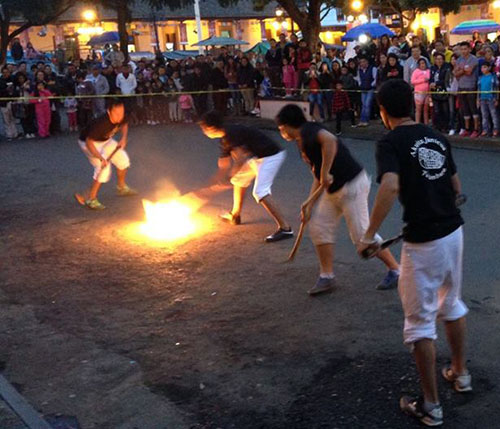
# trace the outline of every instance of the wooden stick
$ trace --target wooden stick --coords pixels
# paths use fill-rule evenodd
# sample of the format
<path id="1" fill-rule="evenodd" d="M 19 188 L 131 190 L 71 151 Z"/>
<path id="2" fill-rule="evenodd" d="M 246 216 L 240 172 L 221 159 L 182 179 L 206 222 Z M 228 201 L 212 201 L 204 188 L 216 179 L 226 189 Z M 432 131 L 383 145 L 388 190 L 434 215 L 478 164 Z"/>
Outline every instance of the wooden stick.
<path id="1" fill-rule="evenodd" d="M 122 147 L 119 145 L 116 146 L 116 147 L 106 160 L 108 164 L 110 162 L 113 157 Z M 97 180 L 98 182 L 103 173 L 104 169 L 101 169 L 97 178 Z"/>
<path id="2" fill-rule="evenodd" d="M 296 240 L 292 249 L 288 257 L 288 258 L 287 262 L 291 262 L 293 261 L 300 246 L 303 236 L 305 229 L 306 224 L 305 222 L 301 222 L 298 234 Z"/>
<path id="3" fill-rule="evenodd" d="M 292 262 L 294 259 L 299 248 L 300 247 L 303 236 L 307 222 L 302 221 L 299 230 L 294 246 L 288 257 L 287 262 Z M 313 208 L 316 203 L 321 195 L 323 191 L 323 187 L 320 185 L 315 191 L 312 197 L 313 203 Z"/>

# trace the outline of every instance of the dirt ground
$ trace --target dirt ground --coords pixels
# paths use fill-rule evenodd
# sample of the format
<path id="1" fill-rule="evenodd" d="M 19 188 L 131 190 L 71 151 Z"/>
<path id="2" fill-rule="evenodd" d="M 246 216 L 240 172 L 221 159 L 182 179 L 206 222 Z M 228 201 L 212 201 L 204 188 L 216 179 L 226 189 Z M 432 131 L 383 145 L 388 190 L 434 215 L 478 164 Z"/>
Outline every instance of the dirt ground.
<path id="1" fill-rule="evenodd" d="M 159 245 L 130 234 L 129 226 L 144 217 L 140 198 L 121 199 L 115 196 L 113 183 L 103 188 L 102 199 L 109 209 L 98 213 L 77 207 L 71 193 L 86 186 L 91 170 L 72 137 L 0 145 L 1 190 L 0 361 L 3 373 L 35 407 L 47 416 L 76 416 L 82 428 L 240 428 L 394 428 L 419 427 L 398 412 L 399 395 L 419 391 L 412 358 L 401 343 L 402 313 L 396 291 L 378 292 L 373 288 L 385 271 L 378 261 L 363 262 L 358 259 L 343 227 L 339 235 L 336 268 L 338 287 L 332 294 L 310 300 L 306 292 L 317 276 L 316 260 L 309 239 L 305 239 L 296 263 L 283 264 L 292 242 L 265 244 L 262 239 L 275 228 L 262 209 L 248 198 L 242 226 L 233 227 L 219 223 L 215 216 L 230 205 L 230 193 L 221 194 L 202 210 L 210 224 L 206 231 L 183 244 Z M 465 210 L 471 225 L 467 243 L 465 300 L 471 309 L 470 366 L 474 376 L 475 394 L 461 397 L 439 381 L 448 428 L 498 428 L 498 329 L 500 316 L 497 232 L 492 215 L 500 210 L 500 190 L 484 188 L 492 177 L 498 180 L 500 155 L 457 150 L 458 164 L 466 173 L 464 181 L 472 200 Z M 130 148 L 133 163 L 129 181 L 146 197 L 164 196 L 167 180 L 184 192 L 198 187 L 215 169 L 218 145 L 204 138 L 195 126 L 135 128 L 131 131 Z M 299 208 L 309 189 L 310 175 L 291 146 L 273 193 L 296 228 Z M 373 143 L 349 140 L 353 152 L 373 174 Z M 385 227 L 386 236 L 395 235 L 401 226 L 396 209 Z M 446 347 L 439 342 L 439 364 L 446 363 Z"/>

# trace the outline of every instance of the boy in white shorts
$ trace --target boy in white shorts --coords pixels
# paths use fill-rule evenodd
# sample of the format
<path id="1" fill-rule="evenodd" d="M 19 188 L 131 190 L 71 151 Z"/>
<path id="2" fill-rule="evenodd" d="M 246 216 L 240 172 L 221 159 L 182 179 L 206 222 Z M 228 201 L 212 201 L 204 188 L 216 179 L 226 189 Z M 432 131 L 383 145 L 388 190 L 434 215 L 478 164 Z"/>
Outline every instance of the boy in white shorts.
<path id="1" fill-rule="evenodd" d="M 205 114 L 200 121 L 200 126 L 204 134 L 211 139 L 220 139 L 221 153 L 218 162 L 219 171 L 210 182 L 216 185 L 222 183 L 229 177 L 233 188 L 233 207 L 231 211 L 220 216 L 223 221 L 236 225 L 241 224 L 241 214 L 244 198 L 247 190 L 254 180 L 253 196 L 257 203 L 263 206 L 277 224 L 278 230 L 265 238 L 268 243 L 293 238 L 293 232 L 271 195 L 271 189 L 275 178 L 286 157 L 286 153 L 279 144 L 257 129 L 239 125 L 226 125 L 222 114 L 216 111 L 212 111 Z"/>
<path id="2" fill-rule="evenodd" d="M 303 159 L 312 167 L 313 181 L 309 197 L 302 205 L 302 221 L 309 224 L 309 232 L 320 262 L 320 275 L 316 283 L 309 291 L 310 296 L 330 291 L 335 287 L 333 267 L 335 236 L 341 218 L 345 217 L 352 242 L 358 247 L 369 223 L 368 196 L 370 189 L 370 181 L 363 167 L 353 158 L 348 149 L 340 140 L 317 123 L 307 121 L 302 111 L 298 106 L 291 104 L 284 107 L 276 117 L 282 137 L 288 141 L 296 140 Z M 397 287 L 399 272 L 399 266 L 389 250 L 384 250 L 378 255 L 389 270 L 383 280 L 377 285 L 377 289 L 389 289 Z M 317 192 L 322 188 L 324 192 Z"/>
<path id="3" fill-rule="evenodd" d="M 456 200 L 460 195 L 461 187 L 450 146 L 445 137 L 427 126 L 415 123 L 410 117 L 412 105 L 412 88 L 402 80 L 387 81 L 379 90 L 378 97 L 382 119 L 387 128 L 391 130 L 377 145 L 378 180 L 381 185 L 376 198 L 369 227 L 362 240 L 364 244 L 359 253 L 369 247 L 377 248 L 376 234 L 398 196 L 404 209 L 403 218 L 405 222 L 399 291 L 405 316 L 404 331 L 404 342 L 413 350 L 419 373 L 423 397 L 418 399 L 402 397 L 400 403 L 401 410 L 418 419 L 427 426 L 438 426 L 443 424 L 443 412 L 438 398 L 435 363 L 436 319 L 444 321 L 452 356 L 451 366 L 443 368 L 442 373 L 445 379 L 453 383 L 455 390 L 462 392 L 472 391 L 471 378 L 465 365 L 465 316 L 468 310 L 461 298 L 463 238 L 461 214 L 456 205 Z"/>
<path id="4" fill-rule="evenodd" d="M 80 147 L 87 157 L 94 168 L 93 181 L 89 190 L 84 193 L 78 193 L 74 195 L 78 203 L 94 210 L 101 210 L 106 208 L 97 198 L 101 184 L 109 182 L 111 175 L 111 164 L 117 168 L 117 192 L 119 196 L 128 196 L 137 195 L 136 191 L 128 187 L 125 181 L 130 162 L 126 149 L 128 134 L 128 124 L 126 120 L 123 102 L 117 101 L 111 104 L 104 115 L 95 119 L 86 127 L 82 131 L 79 138 Z M 118 132 L 122 133 L 119 143 L 113 137 Z M 120 149 L 114 153 L 110 161 L 107 160 L 119 145 Z"/>

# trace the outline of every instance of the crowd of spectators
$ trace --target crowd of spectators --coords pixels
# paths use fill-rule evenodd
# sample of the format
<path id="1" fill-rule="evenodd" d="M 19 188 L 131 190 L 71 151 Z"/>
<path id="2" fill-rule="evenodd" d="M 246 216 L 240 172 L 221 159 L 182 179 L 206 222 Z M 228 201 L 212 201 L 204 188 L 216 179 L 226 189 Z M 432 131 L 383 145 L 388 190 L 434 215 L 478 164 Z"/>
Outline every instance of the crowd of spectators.
<path id="1" fill-rule="evenodd" d="M 10 140 L 19 137 L 34 138 L 36 134 L 43 138 L 63 131 L 77 131 L 106 110 L 106 96 L 123 94 L 131 124 L 156 125 L 162 123 L 191 122 L 210 109 L 233 115 L 258 115 L 260 99 L 273 97 L 308 100 L 311 115 L 321 121 L 336 120 L 337 133 L 341 132 L 342 119 L 348 118 L 353 127 L 366 127 L 378 115 L 374 97 L 377 87 L 388 79 L 404 79 L 415 89 L 415 119 L 447 133 L 473 137 L 499 134 L 497 78 L 500 73 L 500 55 L 498 42 L 478 39 L 449 47 L 441 39 L 425 45 L 416 35 L 384 37 L 347 49 L 319 45 L 316 53 L 311 51 L 305 41 L 292 34 L 289 40 L 283 33 L 278 40 L 270 40 L 270 49 L 264 54 L 229 48 L 214 49 L 205 55 L 169 60 L 159 53 L 152 60 L 127 61 L 116 45 L 106 47 L 101 56 L 90 56 L 85 60 L 64 61 L 64 55 L 57 51 L 50 61 L 44 61 L 31 44 L 25 47 L 16 39 L 11 46 L 12 61 L 3 66 L 0 81 L 0 105 L 5 136 Z"/>

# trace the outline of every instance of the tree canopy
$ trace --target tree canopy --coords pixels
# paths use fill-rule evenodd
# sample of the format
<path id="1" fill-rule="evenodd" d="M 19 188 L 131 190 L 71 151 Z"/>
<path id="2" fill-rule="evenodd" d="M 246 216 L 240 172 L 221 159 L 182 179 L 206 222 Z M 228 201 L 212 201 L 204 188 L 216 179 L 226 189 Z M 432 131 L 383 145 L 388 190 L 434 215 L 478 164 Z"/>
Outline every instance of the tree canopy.
<path id="1" fill-rule="evenodd" d="M 33 26 L 46 25 L 54 21 L 61 15 L 72 7 L 74 3 L 69 0 L 0 0 L 0 65 L 5 62 L 8 47 L 11 41 L 25 30 Z M 11 23 L 13 19 L 21 24 L 11 32 Z"/>

